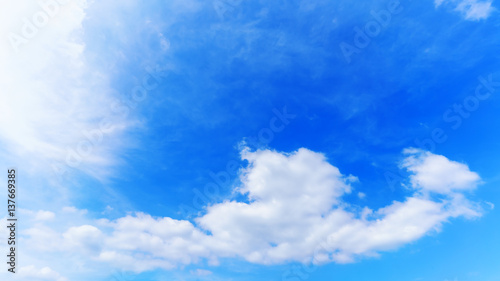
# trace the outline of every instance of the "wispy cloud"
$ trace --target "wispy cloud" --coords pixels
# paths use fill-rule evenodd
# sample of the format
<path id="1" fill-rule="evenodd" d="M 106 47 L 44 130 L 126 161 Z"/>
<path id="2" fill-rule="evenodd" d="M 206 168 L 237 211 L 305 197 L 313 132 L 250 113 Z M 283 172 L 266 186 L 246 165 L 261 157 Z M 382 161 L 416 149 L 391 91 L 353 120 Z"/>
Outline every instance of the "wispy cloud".
<path id="1" fill-rule="evenodd" d="M 471 20 L 476 21 L 478 20 L 487 19 L 490 15 L 495 9 L 492 5 L 492 0 L 487 0 L 483 1 L 477 0 L 435 0 L 436 8 L 444 4 L 447 4 L 455 6 L 455 10 L 462 13 L 466 20 Z"/>
<path id="2" fill-rule="evenodd" d="M 2 86 L 2 93 L 0 97 L 0 139 L 3 143 L 2 154 L 9 157 L 4 159 L 5 164 L 13 165 L 17 164 L 30 173 L 43 174 L 61 173 L 63 169 L 75 168 L 97 177 L 105 175 L 102 168 L 116 162 L 115 151 L 124 144 L 117 138 L 130 124 L 127 120 L 112 112 L 111 105 L 116 94 L 110 89 L 107 75 L 87 64 L 85 57 L 85 45 L 79 38 L 78 34 L 82 32 L 82 23 L 85 18 L 86 1 L 71 1 L 64 5 L 54 1 L 49 8 L 35 1 L 27 3 L 11 3 L 2 10 L 1 34 L 10 34 L 29 39 L 18 45 L 2 41 L 1 52 L 0 82 Z M 78 167 L 68 167 L 72 152 L 86 151 L 79 161 Z M 98 143 L 95 132 L 100 130 L 102 120 L 106 120 L 105 138 Z M 40 24 L 37 19 L 47 17 L 47 24 Z"/>

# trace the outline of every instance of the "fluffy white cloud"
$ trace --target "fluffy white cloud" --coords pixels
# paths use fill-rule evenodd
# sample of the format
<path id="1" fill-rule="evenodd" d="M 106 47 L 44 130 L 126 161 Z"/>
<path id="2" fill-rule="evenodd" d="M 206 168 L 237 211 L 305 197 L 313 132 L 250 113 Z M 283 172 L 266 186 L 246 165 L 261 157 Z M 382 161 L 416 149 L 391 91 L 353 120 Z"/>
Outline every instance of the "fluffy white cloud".
<path id="1" fill-rule="evenodd" d="M 465 19 L 470 20 L 479 20 L 488 18 L 494 10 L 492 6 L 492 0 L 487 0 L 483 1 L 477 0 L 435 0 L 436 8 L 443 4 L 447 3 L 451 4 L 455 6 L 455 10 L 458 11 L 464 15 Z"/>
<path id="2" fill-rule="evenodd" d="M 443 156 L 416 149 L 408 149 L 404 151 L 408 156 L 401 166 L 413 173 L 410 177 L 412 188 L 444 194 L 459 190 L 468 190 L 476 188 L 480 181 L 479 174 L 470 171 L 467 165 L 450 160 Z"/>
<path id="3" fill-rule="evenodd" d="M 349 183 L 357 179 L 352 176 L 346 176 L 328 162 L 324 155 L 305 149 L 300 149 L 292 153 L 283 153 L 267 150 L 252 152 L 243 149 L 242 158 L 249 161 L 248 167 L 241 172 L 241 186 L 234 190 L 248 197 L 246 201 L 229 201 L 207 206 L 206 213 L 192 222 L 165 217 L 157 218 L 141 213 L 126 216 L 113 221 L 101 220 L 94 226 L 86 225 L 71 227 L 61 235 L 49 234 L 51 241 L 62 245 L 58 250 L 71 250 L 90 257 L 92 261 L 105 262 L 116 268 L 140 272 L 156 268 L 169 269 L 206 260 L 216 266 L 219 258 L 239 257 L 253 263 L 274 264 L 295 261 L 306 263 L 351 262 L 362 256 L 377 256 L 382 251 L 396 248 L 420 238 L 429 233 L 439 231 L 444 223 L 455 217 L 473 218 L 481 215 L 479 208 L 461 192 L 477 188 L 479 176 L 469 170 L 466 165 L 449 160 L 445 157 L 414 149 L 408 149 L 402 166 L 412 173 L 409 180 L 414 193 L 401 202 L 397 201 L 377 210 L 349 204 L 343 197 L 353 190 Z M 51 233 L 41 228 L 38 234 L 32 229 L 28 241 L 43 233 Z M 440 199 L 432 199 L 436 192 Z"/>
<path id="4" fill-rule="evenodd" d="M 310 248 L 322 238 L 314 236 L 325 231 L 324 223 L 338 223 L 350 219 L 342 212 L 332 212 L 332 207 L 337 207 L 341 202 L 341 196 L 351 191 L 346 179 L 337 168 L 327 162 L 323 155 L 305 149 L 301 149 L 296 152 L 288 155 L 266 150 L 251 153 L 245 150 L 242 158 L 249 161 L 249 167 L 243 172 L 242 179 L 243 186 L 238 190 L 250 199 L 250 203 L 236 202 L 226 202 L 208 207 L 206 215 L 196 220 L 198 224 L 223 242 L 218 245 L 217 251 L 228 254 L 237 254 L 252 262 L 265 263 L 273 263 L 288 260 L 302 260 L 311 254 Z"/>
<path id="5" fill-rule="evenodd" d="M 148 263 L 143 261 L 144 267 L 154 268 L 157 263 L 163 261 L 161 268 L 171 268 L 177 264 L 187 264 L 196 263 L 200 257 L 210 257 L 209 249 L 205 246 L 209 244 L 210 237 L 203 233 L 188 221 L 176 220 L 169 218 L 160 218 L 156 219 L 144 214 L 138 214 L 135 216 L 128 216 L 109 223 L 106 225 L 112 228 L 114 232 L 106 238 L 106 248 L 104 253 L 99 258 L 103 260 L 115 260 L 108 257 L 113 256 L 121 256 L 116 252 L 128 254 L 124 258 L 134 257 L 138 253 L 146 253 L 150 256 L 160 260 L 154 263 Z M 143 267 L 133 259 L 132 260 L 122 259 L 122 263 L 130 262 L 129 266 L 133 268 L 137 266 Z"/>
<path id="6" fill-rule="evenodd" d="M 35 217 L 35 220 L 39 220 L 41 221 L 46 220 L 50 220 L 54 218 L 55 216 L 56 215 L 52 212 L 48 211 L 44 211 L 40 210 L 42 211 L 38 211 Z"/>
<path id="7" fill-rule="evenodd" d="M 64 245 L 66 249 L 82 249 L 91 253 L 98 252 L 101 248 L 103 235 L 101 231 L 94 226 L 88 225 L 83 225 L 76 227 L 72 227 L 69 229 L 62 235 L 64 240 Z"/>

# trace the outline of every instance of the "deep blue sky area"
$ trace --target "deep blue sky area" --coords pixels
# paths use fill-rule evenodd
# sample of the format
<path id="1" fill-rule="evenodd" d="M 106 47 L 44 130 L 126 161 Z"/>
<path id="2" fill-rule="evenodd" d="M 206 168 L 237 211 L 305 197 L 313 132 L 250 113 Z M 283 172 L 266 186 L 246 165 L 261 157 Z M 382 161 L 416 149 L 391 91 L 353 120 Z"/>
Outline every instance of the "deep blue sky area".
<path id="1" fill-rule="evenodd" d="M 138 135 L 148 145 L 130 153 L 137 165 L 130 165 L 129 183 L 137 181 L 151 181 L 151 190 L 173 192 L 170 203 L 189 197 L 192 187 L 202 187 L 209 178 L 208 171 L 223 171 L 228 160 L 239 160 L 237 144 L 247 138 L 257 137 L 261 129 L 268 128 L 274 110 L 285 108 L 296 117 L 268 143 L 263 143 L 262 148 L 290 151 L 303 147 L 323 153 L 346 174 L 366 173 L 368 183 L 376 182 L 377 189 L 384 189 L 384 169 L 389 167 L 397 172 L 397 158 L 403 147 L 418 146 L 441 154 L 452 153 L 458 156 L 458 160 L 470 162 L 479 157 L 495 166 L 495 148 L 482 156 L 479 147 L 496 147 L 498 98 L 494 95 L 479 104 L 478 108 L 462 121 L 458 129 L 452 129 L 455 122 L 445 122 L 443 115 L 456 104 L 462 104 L 480 83 L 476 77 L 496 74 L 498 37 L 495 31 L 498 20 L 493 14 L 486 20 L 468 21 L 462 19 L 460 13 L 434 7 L 432 2 L 401 2 L 402 12 L 392 16 L 388 26 L 359 54 L 352 54 L 352 63 L 346 63 L 339 47 L 340 42 L 353 43 L 354 29 L 374 19 L 369 12 L 385 10 L 389 2 L 379 1 L 352 3 L 321 1 L 307 4 L 294 1 L 281 1 L 284 3 L 243 3 L 233 6 L 221 2 L 228 10 L 220 17 L 210 4 L 202 4 L 204 12 L 179 14 L 160 3 L 140 6 L 132 15 L 122 14 L 115 20 L 130 27 L 127 34 L 114 34 L 103 27 L 102 20 L 88 23 L 88 36 L 102 35 L 105 40 L 91 40 L 88 48 L 105 46 L 101 53 L 102 58 L 115 55 L 111 50 L 118 48 L 127 55 L 125 59 L 113 61 L 117 66 L 114 82 L 123 99 L 131 98 L 131 88 L 146 74 L 145 67 L 174 67 L 158 88 L 149 93 L 149 98 L 132 113 L 149 125 L 139 130 Z M 427 142 L 435 128 L 441 128 L 446 136 L 445 143 Z M 168 39 L 170 48 L 164 55 L 160 50 L 156 32 L 160 32 Z M 153 196 L 137 191 L 137 205 Z M 100 12 L 104 3 L 97 3 L 89 8 Z M 450 117 L 461 116 L 453 112 Z"/>

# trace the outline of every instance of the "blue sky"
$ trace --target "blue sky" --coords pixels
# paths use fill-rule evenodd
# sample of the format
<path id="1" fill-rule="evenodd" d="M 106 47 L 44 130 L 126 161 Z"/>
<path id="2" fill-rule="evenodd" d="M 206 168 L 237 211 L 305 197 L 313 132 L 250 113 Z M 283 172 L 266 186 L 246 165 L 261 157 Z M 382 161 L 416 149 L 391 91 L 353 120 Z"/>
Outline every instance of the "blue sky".
<path id="1" fill-rule="evenodd" d="M 435 281 L 499 280 L 499 202 L 500 75 L 497 50 L 500 43 L 498 3 L 486 0 L 364 1 L 243 1 L 239 0 L 101 1 L 51 1 L 8 3 L 0 16 L 1 45 L 0 160 L 2 168 L 17 167 L 20 177 L 18 203 L 20 221 L 17 275 L 1 271 L 2 280 L 316 280 L 428 280 Z M 7 253 L 6 242 L 0 248 Z"/>

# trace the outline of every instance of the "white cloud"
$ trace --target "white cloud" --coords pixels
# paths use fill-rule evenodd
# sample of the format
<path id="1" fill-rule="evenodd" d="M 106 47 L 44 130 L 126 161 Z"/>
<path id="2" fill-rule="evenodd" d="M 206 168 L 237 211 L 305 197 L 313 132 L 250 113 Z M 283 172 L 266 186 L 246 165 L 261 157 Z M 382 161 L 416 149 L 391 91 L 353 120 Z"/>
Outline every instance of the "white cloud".
<path id="1" fill-rule="evenodd" d="M 113 99 L 115 95 L 110 88 L 107 76 L 88 64 L 85 55 L 85 45 L 79 38 L 82 31 L 82 24 L 86 16 L 87 0 L 64 1 L 64 5 L 56 1 L 39 1 L 29 0 L 6 2 L 0 13 L 0 33 L 3 38 L 19 38 L 13 43 L 8 40 L 0 40 L 0 82 L 2 89 L 0 96 L 0 140 L 3 144 L 1 153 L 5 155 L 4 161 L 10 165 L 17 165 L 29 173 L 56 175 L 66 169 L 76 168 L 96 177 L 104 177 L 103 167 L 116 163 L 114 153 L 121 145 L 117 138 L 123 130 L 130 125 L 128 121 L 110 110 Z M 105 128 L 100 125 L 102 120 L 108 121 L 111 125 Z M 45 7 L 38 3 L 53 3 Z"/>
<path id="2" fill-rule="evenodd" d="M 470 20 L 475 20 L 475 21 L 483 19 L 487 19 L 494 10 L 492 6 L 492 0 L 487 0 L 483 1 L 477 0 L 435 0 L 435 6 L 438 7 L 443 4 L 447 3 L 451 4 L 455 6 L 455 10 L 458 11 L 464 15 L 465 19 Z"/>
<path id="3" fill-rule="evenodd" d="M 359 199 L 365 199 L 366 198 L 366 194 L 362 192 L 358 192 L 358 194 L 357 195 Z"/>
<path id="4" fill-rule="evenodd" d="M 27 280 L 38 280 L 59 281 L 67 281 L 68 279 L 60 275 L 60 274 L 49 267 L 37 268 L 35 266 L 31 265 L 29 266 L 21 267 L 19 271 L 19 276 L 20 278 L 24 278 Z"/>
<path id="5" fill-rule="evenodd" d="M 197 270 L 192 270 L 189 272 L 193 275 L 198 276 L 207 276 L 212 274 L 212 272 L 208 270 L 201 269 L 195 269 Z"/>
<path id="6" fill-rule="evenodd" d="M 85 214 L 89 211 L 85 209 L 77 209 L 76 207 L 72 206 L 66 206 L 62 208 L 62 211 L 66 213 L 72 213 L 84 215 Z"/>
<path id="7" fill-rule="evenodd" d="M 206 245 L 208 246 L 210 238 L 188 221 L 176 220 L 169 218 L 161 218 L 155 219 L 148 215 L 139 213 L 135 216 L 129 216 L 121 218 L 108 224 L 113 230 L 112 234 L 106 238 L 105 242 L 107 251 L 102 254 L 99 258 L 102 260 L 107 260 L 124 264 L 138 272 L 146 268 L 152 269 L 158 264 L 163 268 L 171 268 L 178 264 L 187 264 L 196 263 L 200 257 L 210 258 L 210 252 Z M 139 262 L 137 258 L 133 258 L 137 252 L 146 252 L 153 258 L 147 258 L 152 262 L 143 261 Z"/>
<path id="8" fill-rule="evenodd" d="M 86 250 L 90 250 L 91 252 L 98 251 L 102 248 L 101 247 L 103 236 L 102 232 L 97 228 L 93 226 L 89 225 L 83 225 L 76 227 L 72 227 L 65 232 L 62 236 L 64 239 L 66 249 L 67 248 L 78 248 Z"/>
<path id="9" fill-rule="evenodd" d="M 241 257 L 252 263 L 273 264 L 295 261 L 306 263 L 352 262 L 363 256 L 377 256 L 382 251 L 394 249 L 418 239 L 429 233 L 440 231 L 443 224 L 456 217 L 474 218 L 481 215 L 478 207 L 461 193 L 476 187 L 479 177 L 469 170 L 467 166 L 437 155 L 417 150 L 406 150 L 407 156 L 403 163 L 412 174 L 411 180 L 414 194 L 401 202 L 397 201 L 383 208 L 376 210 L 352 206 L 342 198 L 353 189 L 349 184 L 353 177 L 344 175 L 335 167 L 328 163 L 324 155 L 304 149 L 291 153 L 283 153 L 267 150 L 252 152 L 244 150 L 241 157 L 249 161 L 248 167 L 242 171 L 241 178 L 242 185 L 235 190 L 248 197 L 248 202 L 229 201 L 207 206 L 206 214 L 195 219 L 195 224 L 185 220 L 176 220 L 168 217 L 156 218 L 146 214 L 139 213 L 110 221 L 101 219 L 97 226 L 87 225 L 70 227 L 63 235 L 56 235 L 48 231 L 28 232 L 29 240 L 44 232 L 45 238 L 36 241 L 43 244 L 43 239 L 62 245 L 58 250 L 70 250 L 88 256 L 90 260 L 104 262 L 116 268 L 141 272 L 157 268 L 168 269 L 205 260 L 216 266 L 219 258 Z M 431 191 L 442 194 L 440 199 L 433 200 Z M 444 175 L 459 172 L 462 176 L 450 178 Z M 436 172 L 428 172 L 438 164 L 439 168 Z"/>
<path id="10" fill-rule="evenodd" d="M 444 194 L 459 190 L 466 190 L 475 189 L 480 182 L 480 178 L 478 174 L 470 171 L 467 165 L 450 160 L 443 156 L 432 154 L 432 153 L 416 149 L 406 149 L 405 154 L 409 155 L 401 166 L 413 173 L 410 177 L 412 188 Z"/>
<path id="11" fill-rule="evenodd" d="M 55 216 L 56 215 L 52 212 L 48 211 L 44 211 L 40 210 L 42 211 L 38 211 L 35 216 L 35 220 L 40 221 L 46 220 L 50 220 L 54 218 Z"/>
<path id="12" fill-rule="evenodd" d="M 160 44 L 162 51 L 166 51 L 170 49 L 170 43 L 161 32 L 160 34 L 159 32 L 158 36 L 160 40 Z"/>
<path id="13" fill-rule="evenodd" d="M 489 207 L 492 211 L 495 207 L 495 205 L 494 204 L 490 202 L 486 202 L 486 203 Z"/>
<path id="14" fill-rule="evenodd" d="M 321 239 L 318 234 L 326 232 L 325 224 L 332 223 L 336 224 L 350 219 L 347 214 L 339 210 L 332 212 L 332 207 L 337 207 L 341 202 L 342 195 L 349 193 L 351 189 L 345 178 L 337 168 L 327 163 L 323 155 L 305 149 L 301 149 L 294 153 L 287 155 L 267 150 L 259 151 L 252 153 L 245 151 L 242 158 L 249 161 L 249 166 L 244 172 L 242 178 L 243 185 L 239 191 L 250 199 L 250 203 L 234 202 L 226 202 L 208 207 L 206 215 L 196 220 L 201 227 L 211 232 L 214 237 L 220 237 L 222 241 L 216 250 L 229 255 L 235 254 L 243 257 L 249 261 L 260 263 L 274 263 L 289 260 L 302 260 L 312 253 L 310 249 Z"/>
<path id="15" fill-rule="evenodd" d="M 31 247 L 32 250 L 43 251 L 53 251 L 62 250 L 65 248 L 61 241 L 61 232 L 57 231 L 50 227 L 43 224 L 36 224 L 23 231 L 22 234 L 30 238 L 27 244 Z"/>

